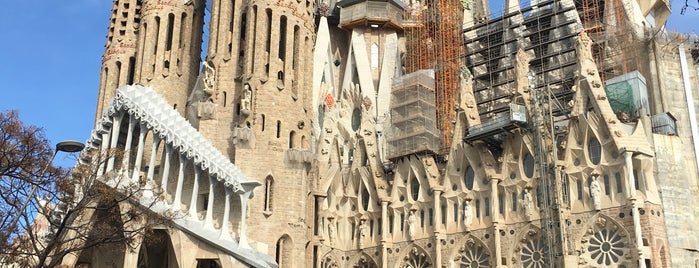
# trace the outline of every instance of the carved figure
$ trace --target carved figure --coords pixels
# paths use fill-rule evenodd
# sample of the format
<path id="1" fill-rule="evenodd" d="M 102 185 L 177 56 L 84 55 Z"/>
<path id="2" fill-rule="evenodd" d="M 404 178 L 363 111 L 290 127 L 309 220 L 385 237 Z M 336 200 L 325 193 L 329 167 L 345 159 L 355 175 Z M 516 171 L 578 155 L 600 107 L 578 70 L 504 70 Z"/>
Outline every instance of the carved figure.
<path id="1" fill-rule="evenodd" d="M 597 179 L 599 175 L 593 175 L 590 184 L 590 194 L 592 201 L 594 209 L 598 210 L 600 209 L 601 201 L 601 195 L 600 197 L 601 192 L 601 188 Z"/>
<path id="2" fill-rule="evenodd" d="M 334 243 L 337 231 L 336 229 L 336 225 L 333 217 L 329 217 L 328 220 L 328 236 L 330 244 L 331 245 Z"/>
<path id="3" fill-rule="evenodd" d="M 365 219 L 361 219 L 358 227 L 358 231 L 357 234 L 360 248 L 363 247 L 363 239 L 368 236 L 368 228 Z"/>
<path id="4" fill-rule="evenodd" d="M 472 8 L 472 0 L 461 0 L 461 3 L 464 9 L 467 10 L 471 10 Z"/>
<path id="5" fill-rule="evenodd" d="M 417 218 L 413 210 L 412 209 L 409 213 L 409 215 L 407 221 L 408 225 L 408 229 L 409 235 L 411 240 L 415 238 Z"/>
<path id="6" fill-rule="evenodd" d="M 214 68 L 210 65 L 209 64 L 206 60 L 203 64 L 203 71 L 204 75 L 203 80 L 204 85 L 203 90 L 205 93 L 209 95 L 208 101 L 213 102 L 217 97 L 217 93 L 214 87 L 215 87 L 215 78 L 216 72 Z"/>
<path id="7" fill-rule="evenodd" d="M 533 213 L 532 208 L 532 198 L 530 192 L 529 194 L 529 189 L 525 188 L 523 191 L 522 198 L 522 207 L 526 216 L 531 217 Z"/>
<path id="8" fill-rule="evenodd" d="M 250 113 L 251 109 L 252 95 L 252 91 L 250 85 L 246 83 L 244 86 L 243 94 L 241 97 L 241 113 L 245 114 L 246 115 Z"/>
<path id="9" fill-rule="evenodd" d="M 459 83 L 460 89 L 464 89 L 466 85 L 469 81 L 471 78 L 471 74 L 467 67 L 462 65 L 459 76 L 460 80 L 460 85 Z"/>
<path id="10" fill-rule="evenodd" d="M 464 226 L 468 229 L 468 227 L 472 224 L 473 218 L 472 208 L 470 202 L 470 200 L 466 200 L 464 203 L 463 212 L 463 222 Z"/>

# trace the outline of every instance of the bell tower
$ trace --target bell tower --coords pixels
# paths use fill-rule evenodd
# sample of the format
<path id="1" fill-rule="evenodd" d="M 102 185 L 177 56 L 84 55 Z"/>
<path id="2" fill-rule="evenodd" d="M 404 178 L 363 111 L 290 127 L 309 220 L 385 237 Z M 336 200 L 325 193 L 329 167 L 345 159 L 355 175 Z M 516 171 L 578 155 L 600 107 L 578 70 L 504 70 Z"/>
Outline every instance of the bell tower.
<path id="1" fill-rule="evenodd" d="M 314 37 L 314 2 L 309 0 L 280 0 L 260 1 L 238 0 L 212 0 L 208 45 L 200 81 L 204 86 L 194 86 L 201 94 L 195 92 L 191 95 L 187 112 L 188 119 L 222 152 L 228 155 L 231 160 L 248 178 L 257 180 L 263 185 L 255 190 L 255 197 L 249 201 L 248 224 L 254 226 L 256 242 L 251 242 L 251 246 L 276 258 L 281 267 L 305 266 L 306 261 L 300 257 L 306 250 L 305 243 L 308 239 L 308 228 L 313 225 L 312 212 L 305 204 L 310 204 L 308 175 L 310 164 L 310 77 L 304 76 L 312 70 L 312 48 Z"/>
<path id="2" fill-rule="evenodd" d="M 103 109 L 108 106 L 117 89 L 124 85 L 135 84 L 150 85 L 183 115 L 189 91 L 193 88 L 198 73 L 201 48 L 200 44 L 203 32 L 204 1 L 158 0 L 114 0 L 105 49 L 102 60 L 102 67 L 96 119 L 100 117 Z"/>

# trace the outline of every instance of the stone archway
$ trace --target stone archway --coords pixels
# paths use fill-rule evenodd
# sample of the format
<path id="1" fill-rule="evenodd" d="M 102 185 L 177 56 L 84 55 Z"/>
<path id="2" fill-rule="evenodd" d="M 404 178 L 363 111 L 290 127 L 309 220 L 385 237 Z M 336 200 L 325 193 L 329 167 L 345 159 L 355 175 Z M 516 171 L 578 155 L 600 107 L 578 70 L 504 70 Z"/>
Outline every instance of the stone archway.
<path id="1" fill-rule="evenodd" d="M 323 268 L 336 268 L 340 267 L 338 263 L 335 259 L 332 254 L 332 252 L 331 252 L 327 254 L 321 259 L 320 267 Z"/>
<path id="2" fill-rule="evenodd" d="M 280 268 L 281 267 L 294 267 L 293 260 L 294 260 L 293 251 L 293 243 L 290 236 L 286 234 L 279 238 L 276 244 L 276 260 Z"/>
<path id="3" fill-rule="evenodd" d="M 160 229 L 153 231 L 152 235 L 143 241 L 139 250 L 138 261 L 138 268 L 153 268 L 157 267 L 170 268 L 175 268 L 179 267 L 176 259 L 170 236 L 166 230 Z"/>
<path id="4" fill-rule="evenodd" d="M 354 260 L 350 261 L 351 267 L 354 268 L 375 268 L 379 267 L 375 261 L 368 255 L 365 253 L 360 253 Z"/>

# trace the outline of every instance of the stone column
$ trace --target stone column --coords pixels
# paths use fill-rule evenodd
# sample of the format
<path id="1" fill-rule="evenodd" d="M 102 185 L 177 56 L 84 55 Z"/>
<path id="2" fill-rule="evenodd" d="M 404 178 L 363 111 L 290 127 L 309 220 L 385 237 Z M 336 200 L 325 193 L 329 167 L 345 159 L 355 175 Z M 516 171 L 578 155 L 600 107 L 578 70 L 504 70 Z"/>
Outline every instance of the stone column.
<path id="1" fill-rule="evenodd" d="M 187 159 L 185 155 L 181 154 L 179 156 L 179 169 L 176 190 L 174 200 L 172 206 L 173 210 L 180 210 L 181 206 L 181 198 L 182 190 L 184 179 L 184 177 L 186 170 Z"/>
<path id="2" fill-rule="evenodd" d="M 499 204 L 498 185 L 500 181 L 499 178 L 491 178 L 490 182 L 491 188 L 491 214 L 493 226 L 494 255 L 495 263 L 495 267 L 500 266 L 501 256 L 501 247 L 499 221 L 500 217 L 499 212 Z"/>
<path id="3" fill-rule="evenodd" d="M 625 161 L 627 172 L 627 180 L 628 182 L 627 187 L 628 191 L 627 195 L 632 208 L 632 213 L 634 228 L 635 238 L 637 246 L 638 256 L 638 264 L 640 268 L 646 268 L 645 263 L 642 254 L 643 245 L 641 224 L 640 221 L 639 205 L 636 197 L 635 180 L 633 169 L 633 160 L 632 162 L 633 151 L 624 150 Z"/>
<path id="4" fill-rule="evenodd" d="M 439 267 L 442 261 L 441 250 L 441 234 L 443 226 L 442 225 L 442 220 L 441 199 L 442 189 L 433 189 L 434 204 L 435 218 L 434 240 L 435 246 L 435 265 Z"/>
<path id="5" fill-rule="evenodd" d="M 208 229 L 214 229 L 213 224 L 213 205 L 215 200 L 214 197 L 215 187 L 216 181 L 214 177 L 215 176 L 208 175 L 209 181 L 209 192 L 208 197 L 207 210 L 205 218 L 204 227 Z"/>
<path id="6" fill-rule="evenodd" d="M 120 131 L 121 120 L 123 116 L 123 112 L 119 112 L 119 113 L 113 116 L 112 119 L 112 131 L 110 145 L 110 149 L 114 150 L 117 147 L 118 139 Z M 116 156 L 115 157 L 115 152 L 111 151 L 110 154 L 109 159 L 107 163 L 107 167 L 106 171 L 108 172 L 114 169 L 114 165 Z"/>
<path id="7" fill-rule="evenodd" d="M 170 167 L 170 161 L 171 157 L 172 145 L 166 143 L 164 146 L 165 159 L 161 167 L 162 171 L 161 183 L 160 186 L 163 193 L 167 193 L 167 187 L 169 175 Z"/>
<path id="8" fill-rule="evenodd" d="M 146 182 L 144 186 L 144 196 L 151 197 L 153 196 L 152 185 L 154 184 L 153 180 L 156 161 L 157 150 L 161 140 L 159 136 L 154 133 L 153 138 L 152 148 L 149 162 L 147 175 L 146 178 Z"/>
<path id="9" fill-rule="evenodd" d="M 381 244 L 381 267 L 388 267 L 387 244 L 389 229 L 389 224 L 391 224 L 388 219 L 387 211 L 388 201 L 383 201 L 382 199 L 381 204 L 382 229 Z"/>
<path id="10" fill-rule="evenodd" d="M 100 151 L 100 155 L 98 156 L 99 166 L 97 171 L 97 175 L 98 177 L 102 176 L 105 172 L 104 171 L 107 164 L 106 164 L 105 160 L 106 160 L 108 156 L 107 151 L 109 148 L 109 141 L 110 135 L 108 131 L 103 132 L 105 133 L 101 133 L 102 142 Z"/>
<path id="11" fill-rule="evenodd" d="M 125 175 L 128 179 L 130 172 L 129 174 L 130 168 L 129 166 L 130 162 L 130 157 L 131 147 L 133 136 L 133 132 L 134 128 L 135 120 L 134 118 L 130 116 L 129 121 L 126 140 L 124 150 L 124 156 L 122 160 L 122 165 L 121 169 L 125 171 L 124 177 Z"/>
<path id="12" fill-rule="evenodd" d="M 193 182 L 191 195 L 189 209 L 189 217 L 197 221 L 199 221 L 197 208 L 197 204 L 199 188 L 199 182 L 201 170 L 200 169 L 197 165 L 194 165 L 194 182 Z"/>
<path id="13" fill-rule="evenodd" d="M 499 225 L 497 222 L 493 222 L 493 238 L 495 246 L 494 248 L 494 252 L 493 256 L 494 256 L 495 263 L 494 267 L 500 267 L 501 257 L 501 241 L 500 236 L 501 238 Z"/>
<path id="14" fill-rule="evenodd" d="M 248 244 L 246 237 L 246 221 L 247 207 L 247 203 L 252 193 L 252 189 L 241 194 L 239 194 L 239 196 L 241 203 L 241 208 L 240 217 L 241 221 L 240 224 L 239 245 L 240 247 L 249 249 L 250 247 Z"/>
<path id="15" fill-rule="evenodd" d="M 224 212 L 221 224 L 220 233 L 220 239 L 225 240 L 231 240 L 231 236 L 229 231 L 228 229 L 230 214 L 230 206 L 231 192 L 230 188 L 224 185 L 225 189 L 224 210 Z"/>
<path id="16" fill-rule="evenodd" d="M 145 123 L 140 123 L 140 131 L 138 140 L 138 144 L 136 158 L 133 169 L 132 180 L 132 182 L 140 183 L 139 180 L 140 172 L 143 159 L 145 139 L 148 130 Z"/>

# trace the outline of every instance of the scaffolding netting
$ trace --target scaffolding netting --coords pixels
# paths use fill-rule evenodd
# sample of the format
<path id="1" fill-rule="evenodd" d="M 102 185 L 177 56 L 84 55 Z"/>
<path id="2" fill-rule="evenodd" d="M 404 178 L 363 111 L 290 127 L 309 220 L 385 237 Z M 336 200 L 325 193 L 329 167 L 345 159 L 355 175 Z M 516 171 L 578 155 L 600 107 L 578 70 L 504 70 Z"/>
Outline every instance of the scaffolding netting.
<path id="1" fill-rule="evenodd" d="M 437 153 L 440 148 L 440 132 L 437 127 L 435 100 L 436 102 L 434 72 L 430 69 L 417 71 L 394 79 L 392 87 L 391 98 L 391 128 L 386 132 L 388 142 L 387 155 L 389 159 L 420 152 Z"/>

